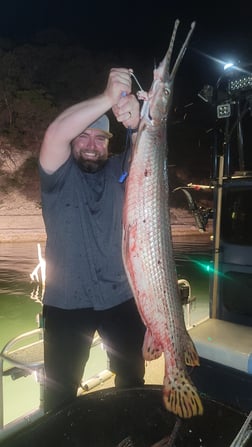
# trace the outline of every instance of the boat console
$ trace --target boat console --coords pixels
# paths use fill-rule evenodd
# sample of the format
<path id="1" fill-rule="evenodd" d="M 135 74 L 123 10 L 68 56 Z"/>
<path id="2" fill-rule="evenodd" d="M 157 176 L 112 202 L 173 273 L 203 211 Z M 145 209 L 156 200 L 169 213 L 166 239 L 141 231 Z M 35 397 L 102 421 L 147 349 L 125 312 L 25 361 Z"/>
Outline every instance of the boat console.
<path id="1" fill-rule="evenodd" d="M 193 371 L 192 378 L 200 391 L 217 400 L 245 411 L 252 410 L 252 230 L 252 136 L 251 129 L 252 119 L 251 115 L 252 79 L 250 67 L 235 67 L 220 77 L 215 88 L 211 90 L 212 94 L 208 99 L 212 107 L 216 107 L 217 122 L 215 132 L 212 177 L 211 182 L 213 187 L 214 201 L 213 231 L 214 249 L 210 278 L 210 294 L 209 309 L 210 319 L 191 329 L 190 333 L 200 354 L 201 366 Z"/>

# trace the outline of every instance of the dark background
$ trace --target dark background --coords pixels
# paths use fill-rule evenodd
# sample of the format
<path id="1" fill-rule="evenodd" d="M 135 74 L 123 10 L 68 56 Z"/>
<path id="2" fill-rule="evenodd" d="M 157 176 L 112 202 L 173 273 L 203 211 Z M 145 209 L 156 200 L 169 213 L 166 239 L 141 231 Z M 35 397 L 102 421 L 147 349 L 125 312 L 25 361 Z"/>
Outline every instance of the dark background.
<path id="1" fill-rule="evenodd" d="M 1 0 L 0 21 L 0 36 L 5 39 L 9 39 L 17 45 L 22 45 L 28 43 L 35 44 L 39 42 L 54 39 L 63 47 L 68 45 L 79 46 L 90 52 L 91 57 L 103 58 L 109 53 L 103 79 L 99 77 L 99 86 L 94 83 L 93 91 L 98 93 L 103 87 L 101 79 L 105 82 L 105 76 L 111 66 L 120 66 L 132 67 L 144 90 L 149 90 L 154 65 L 160 62 L 168 46 L 173 26 L 176 18 L 181 19 L 175 49 L 179 48 L 189 29 L 192 21 L 196 21 L 196 27 L 189 46 L 176 78 L 173 105 L 173 109 L 169 118 L 169 130 L 168 139 L 170 150 L 169 163 L 190 170 L 190 174 L 199 173 L 204 177 L 209 176 L 214 142 L 212 129 L 216 126 L 216 108 L 205 103 L 198 97 L 198 93 L 205 84 L 215 85 L 222 73 L 224 64 L 231 59 L 237 64 L 249 64 L 252 60 L 252 32 L 251 19 L 252 7 L 249 1 L 237 2 L 227 1 L 209 2 L 167 1 L 155 1 L 150 5 L 143 1 L 91 1 L 65 0 L 53 1 L 11 0 L 7 2 Z M 80 92 L 80 101 L 85 95 L 85 84 Z M 115 140 L 114 144 L 123 145 L 123 140 Z M 117 125 L 112 122 L 112 132 Z M 251 140 L 247 134 L 246 140 Z M 66 91 L 66 105 L 68 100 Z M 246 128 L 250 129 L 250 122 Z"/>

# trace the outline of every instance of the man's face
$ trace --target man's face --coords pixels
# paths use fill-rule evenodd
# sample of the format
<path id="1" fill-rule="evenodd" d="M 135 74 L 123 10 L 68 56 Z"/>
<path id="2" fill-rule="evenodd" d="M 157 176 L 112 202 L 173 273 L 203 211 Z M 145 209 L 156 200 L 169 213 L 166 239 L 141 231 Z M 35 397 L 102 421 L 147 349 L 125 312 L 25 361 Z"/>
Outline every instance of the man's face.
<path id="1" fill-rule="evenodd" d="M 78 164 L 81 169 L 87 172 L 93 173 L 101 169 L 107 160 L 108 158 L 108 146 L 109 140 L 105 133 L 97 129 L 90 128 L 86 130 L 77 137 L 72 141 L 72 153 Z"/>

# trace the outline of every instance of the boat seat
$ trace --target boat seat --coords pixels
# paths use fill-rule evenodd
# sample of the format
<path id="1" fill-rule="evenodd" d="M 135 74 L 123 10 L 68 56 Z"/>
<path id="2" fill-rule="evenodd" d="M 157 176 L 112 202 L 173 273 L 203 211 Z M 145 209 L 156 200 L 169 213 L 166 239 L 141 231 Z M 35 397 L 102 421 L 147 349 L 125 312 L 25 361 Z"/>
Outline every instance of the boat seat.
<path id="1" fill-rule="evenodd" d="M 252 327 L 245 326 L 217 319 L 210 318 L 190 329 L 188 329 L 200 357 L 244 372 L 252 375 Z"/>

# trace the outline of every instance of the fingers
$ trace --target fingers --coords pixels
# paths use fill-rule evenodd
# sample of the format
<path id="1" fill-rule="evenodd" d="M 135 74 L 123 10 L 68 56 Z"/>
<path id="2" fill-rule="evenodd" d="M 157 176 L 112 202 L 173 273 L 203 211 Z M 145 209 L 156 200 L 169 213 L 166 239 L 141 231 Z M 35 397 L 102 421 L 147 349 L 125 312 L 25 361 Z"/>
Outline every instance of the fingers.
<path id="1" fill-rule="evenodd" d="M 138 101 L 134 95 L 132 94 L 125 96 L 120 98 L 120 99 L 116 105 L 112 109 L 116 117 L 117 121 L 123 123 L 125 127 L 129 127 L 134 128 L 138 127 L 140 114 L 140 106 Z"/>
<path id="2" fill-rule="evenodd" d="M 135 95 L 131 94 L 132 80 L 131 73 L 133 72 L 132 69 L 122 68 L 112 68 L 110 71 L 107 87 L 107 94 L 110 95 L 111 100 L 112 104 L 112 109 L 117 121 L 122 123 L 126 127 L 136 128 L 139 125 L 140 109 L 139 103 Z"/>
<path id="3" fill-rule="evenodd" d="M 112 102 L 112 106 L 118 103 L 121 97 L 129 95 L 131 91 L 132 82 L 130 73 L 131 71 L 130 69 L 122 68 L 114 68 L 110 70 L 106 91 L 110 98 Z"/>

